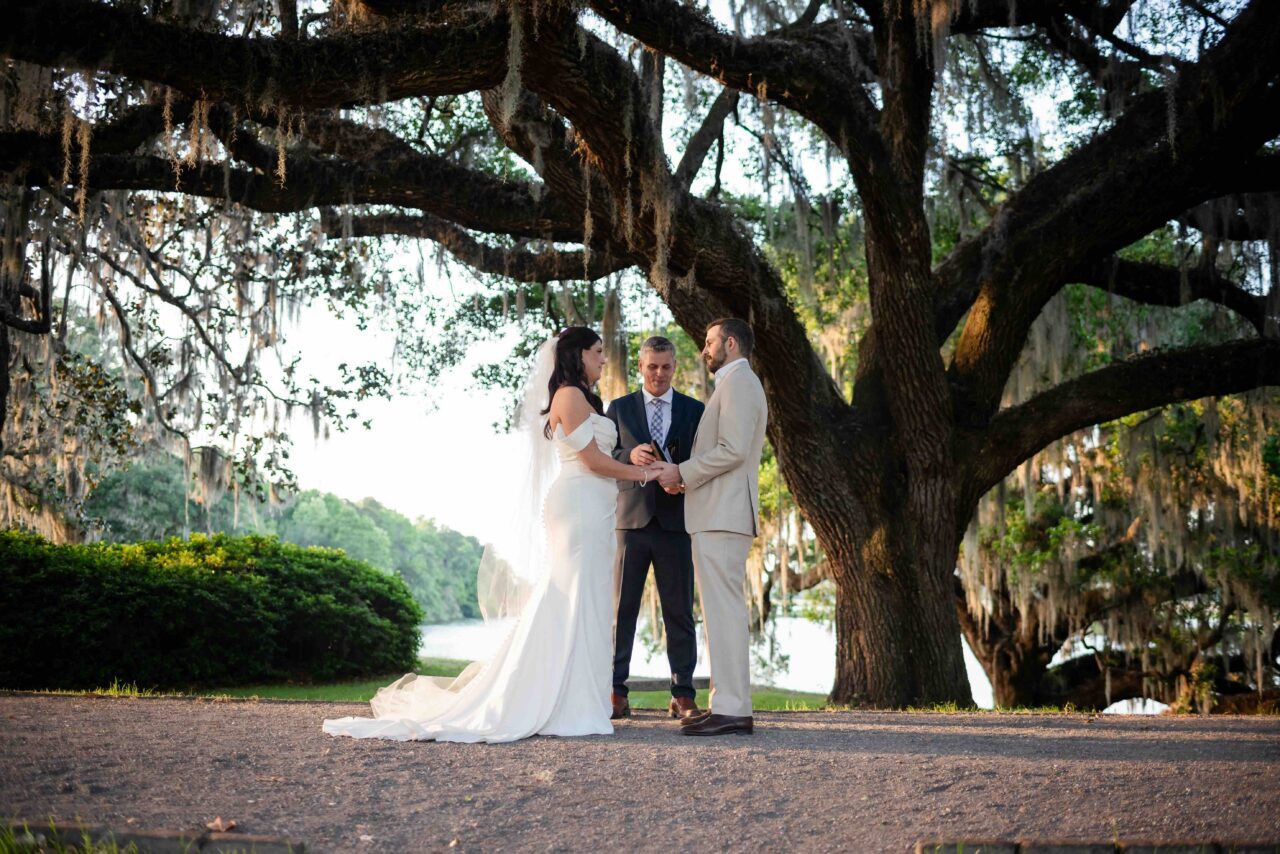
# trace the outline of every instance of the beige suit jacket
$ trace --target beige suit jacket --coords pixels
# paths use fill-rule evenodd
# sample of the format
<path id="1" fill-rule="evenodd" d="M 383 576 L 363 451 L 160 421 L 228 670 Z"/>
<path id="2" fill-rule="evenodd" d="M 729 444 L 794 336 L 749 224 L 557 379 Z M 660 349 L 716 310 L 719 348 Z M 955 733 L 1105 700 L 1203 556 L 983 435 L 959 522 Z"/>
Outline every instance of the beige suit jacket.
<path id="1" fill-rule="evenodd" d="M 706 406 L 696 433 L 690 459 L 678 466 L 686 488 L 685 507 L 685 526 L 690 534 L 709 531 L 723 531 L 753 536 L 758 535 L 759 469 L 767 419 L 767 404 L 762 384 L 747 363 L 730 372 L 717 386 Z"/>

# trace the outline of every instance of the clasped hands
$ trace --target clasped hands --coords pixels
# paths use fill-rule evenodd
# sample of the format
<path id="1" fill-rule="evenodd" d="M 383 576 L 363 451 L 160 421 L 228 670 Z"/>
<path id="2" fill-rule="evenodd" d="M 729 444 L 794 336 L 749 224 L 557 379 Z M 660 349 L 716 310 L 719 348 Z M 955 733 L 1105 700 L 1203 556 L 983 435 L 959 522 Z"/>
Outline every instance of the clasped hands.
<path id="1" fill-rule="evenodd" d="M 679 494 L 683 491 L 682 480 L 678 465 L 658 460 L 649 447 L 643 444 L 632 449 L 630 456 L 631 462 L 636 465 L 645 467 L 649 481 L 656 480 L 668 494 Z"/>

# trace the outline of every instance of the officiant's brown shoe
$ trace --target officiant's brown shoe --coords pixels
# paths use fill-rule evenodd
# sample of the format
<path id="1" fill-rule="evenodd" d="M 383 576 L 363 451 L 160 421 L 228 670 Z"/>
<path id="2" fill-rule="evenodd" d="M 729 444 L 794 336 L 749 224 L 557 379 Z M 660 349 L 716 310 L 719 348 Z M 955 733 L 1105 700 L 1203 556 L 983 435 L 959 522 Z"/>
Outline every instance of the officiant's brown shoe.
<path id="1" fill-rule="evenodd" d="M 706 709 L 698 712 L 697 714 L 686 717 L 680 719 L 679 723 L 682 728 L 702 721 L 711 715 L 711 709 Z"/>
<path id="2" fill-rule="evenodd" d="M 701 713 L 697 707 L 695 702 L 692 698 L 682 697 L 673 697 L 669 705 L 669 711 L 670 717 L 677 719 L 686 719 L 692 717 L 699 716 Z"/>
<path id="3" fill-rule="evenodd" d="M 614 693 L 611 694 L 612 710 L 610 719 L 613 720 L 630 717 L 631 713 L 628 697 Z"/>
<path id="4" fill-rule="evenodd" d="M 751 734 L 753 730 L 753 718 L 749 716 L 733 716 L 713 714 L 709 714 L 703 720 L 681 727 L 681 734 L 689 736 L 716 736 L 733 733 L 740 734 Z"/>

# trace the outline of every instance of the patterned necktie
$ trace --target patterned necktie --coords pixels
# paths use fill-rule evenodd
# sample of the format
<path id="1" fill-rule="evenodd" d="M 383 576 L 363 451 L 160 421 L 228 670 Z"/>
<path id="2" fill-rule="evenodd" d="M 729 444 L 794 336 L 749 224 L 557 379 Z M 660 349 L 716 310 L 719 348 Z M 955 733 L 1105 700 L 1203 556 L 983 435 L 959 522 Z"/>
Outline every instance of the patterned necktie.
<path id="1" fill-rule="evenodd" d="M 663 412 L 662 408 L 664 401 L 655 397 L 651 402 L 653 409 L 650 424 L 650 428 L 651 438 L 661 445 L 663 440 Z"/>

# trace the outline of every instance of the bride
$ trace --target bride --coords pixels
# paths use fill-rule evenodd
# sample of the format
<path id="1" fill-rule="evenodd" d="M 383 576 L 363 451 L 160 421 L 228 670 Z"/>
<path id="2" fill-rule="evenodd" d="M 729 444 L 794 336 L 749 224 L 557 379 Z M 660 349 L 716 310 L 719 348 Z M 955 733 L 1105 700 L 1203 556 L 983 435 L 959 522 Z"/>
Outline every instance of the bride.
<path id="1" fill-rule="evenodd" d="M 453 681 L 410 674 L 379 690 L 371 702 L 373 718 L 348 717 L 323 721 L 325 733 L 362 738 L 472 742 L 507 742 L 535 735 L 577 736 L 612 733 L 610 691 L 612 662 L 613 577 L 617 480 L 648 482 L 657 470 L 617 462 L 609 455 L 617 441 L 616 427 L 603 414 L 602 401 L 591 389 L 600 377 L 605 360 L 601 338 L 586 327 L 570 327 L 540 347 L 517 416 L 521 431 L 530 443 L 529 484 L 516 498 L 528 507 L 512 524 L 527 523 L 527 540 L 501 556 L 485 553 L 480 580 L 482 607 L 488 618 L 495 604 L 486 601 L 486 591 L 496 590 L 520 616 L 490 661 L 474 664 Z M 548 490 L 543 488 L 543 475 L 554 471 L 553 447 L 560 468 Z"/>

